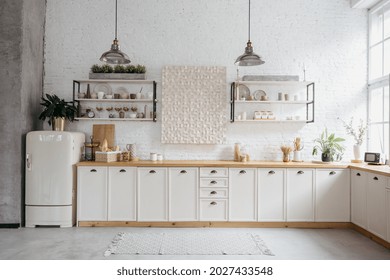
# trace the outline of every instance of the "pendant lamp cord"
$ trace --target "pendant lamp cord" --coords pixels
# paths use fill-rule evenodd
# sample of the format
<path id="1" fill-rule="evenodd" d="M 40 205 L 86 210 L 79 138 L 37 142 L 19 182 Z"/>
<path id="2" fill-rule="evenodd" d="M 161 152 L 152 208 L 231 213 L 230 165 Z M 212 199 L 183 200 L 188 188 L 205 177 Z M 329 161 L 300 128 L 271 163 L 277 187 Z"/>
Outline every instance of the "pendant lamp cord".
<path id="1" fill-rule="evenodd" d="M 248 41 L 250 41 L 250 26 L 251 18 L 250 20 L 251 14 L 251 0 L 249 0 L 249 7 L 248 14 L 249 12 L 248 20 L 249 18 L 248 23 Z"/>
<path id="2" fill-rule="evenodd" d="M 115 40 L 117 40 L 117 0 L 116 0 L 115 9 Z"/>

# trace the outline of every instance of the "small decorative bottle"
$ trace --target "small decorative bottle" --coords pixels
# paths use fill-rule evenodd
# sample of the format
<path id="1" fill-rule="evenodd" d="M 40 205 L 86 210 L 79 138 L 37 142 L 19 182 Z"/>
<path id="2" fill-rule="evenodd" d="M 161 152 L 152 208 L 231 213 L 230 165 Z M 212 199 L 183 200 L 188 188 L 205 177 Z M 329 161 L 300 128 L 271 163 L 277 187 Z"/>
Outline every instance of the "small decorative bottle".
<path id="1" fill-rule="evenodd" d="M 87 84 L 87 90 L 85 98 L 90 99 L 91 97 L 90 88 L 90 84 Z"/>
<path id="2" fill-rule="evenodd" d="M 239 143 L 235 143 L 234 148 L 234 161 L 241 161 L 241 144 Z"/>

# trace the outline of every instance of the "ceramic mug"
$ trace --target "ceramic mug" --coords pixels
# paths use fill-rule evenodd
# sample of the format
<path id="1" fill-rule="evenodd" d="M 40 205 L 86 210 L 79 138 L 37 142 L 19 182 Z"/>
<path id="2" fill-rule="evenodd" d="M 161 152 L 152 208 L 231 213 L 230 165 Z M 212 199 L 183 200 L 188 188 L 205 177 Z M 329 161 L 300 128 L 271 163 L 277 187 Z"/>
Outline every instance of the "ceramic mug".
<path id="1" fill-rule="evenodd" d="M 105 93 L 101 91 L 97 93 L 98 100 L 99 99 L 103 99 L 105 94 Z"/>

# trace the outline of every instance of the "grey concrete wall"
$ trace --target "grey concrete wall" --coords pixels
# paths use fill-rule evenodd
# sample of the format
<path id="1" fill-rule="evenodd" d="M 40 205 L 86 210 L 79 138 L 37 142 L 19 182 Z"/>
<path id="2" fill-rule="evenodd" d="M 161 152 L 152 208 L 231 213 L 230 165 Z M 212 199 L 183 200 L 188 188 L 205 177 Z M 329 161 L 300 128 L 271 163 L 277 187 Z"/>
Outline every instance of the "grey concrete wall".
<path id="1" fill-rule="evenodd" d="M 21 223 L 23 216 L 24 192 L 24 164 L 25 134 L 29 131 L 42 128 L 37 118 L 39 113 L 39 102 L 42 90 L 43 70 L 43 46 L 46 0 L 1 0 L 0 5 L 0 56 L 2 60 L 0 67 L 0 90 L 1 94 L 0 111 L 0 147 L 3 147 L 0 163 L 0 224 L 8 224 Z"/>

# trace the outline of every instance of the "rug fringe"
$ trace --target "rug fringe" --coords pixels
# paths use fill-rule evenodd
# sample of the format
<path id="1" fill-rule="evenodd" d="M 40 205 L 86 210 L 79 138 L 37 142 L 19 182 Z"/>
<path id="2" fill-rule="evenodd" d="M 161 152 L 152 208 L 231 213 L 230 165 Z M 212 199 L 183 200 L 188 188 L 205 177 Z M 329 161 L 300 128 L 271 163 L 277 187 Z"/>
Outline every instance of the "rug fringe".
<path id="1" fill-rule="evenodd" d="M 263 253 L 263 254 L 267 255 L 274 256 L 274 255 L 271 250 L 267 247 L 264 241 L 257 235 L 251 234 L 252 238 L 258 247 Z"/>
<path id="2" fill-rule="evenodd" d="M 119 232 L 113 239 L 107 250 L 104 252 L 104 256 L 107 257 L 111 255 L 112 254 L 112 250 L 116 247 L 119 241 L 123 240 L 125 233 L 123 232 Z"/>

